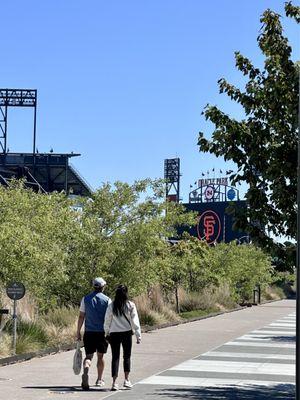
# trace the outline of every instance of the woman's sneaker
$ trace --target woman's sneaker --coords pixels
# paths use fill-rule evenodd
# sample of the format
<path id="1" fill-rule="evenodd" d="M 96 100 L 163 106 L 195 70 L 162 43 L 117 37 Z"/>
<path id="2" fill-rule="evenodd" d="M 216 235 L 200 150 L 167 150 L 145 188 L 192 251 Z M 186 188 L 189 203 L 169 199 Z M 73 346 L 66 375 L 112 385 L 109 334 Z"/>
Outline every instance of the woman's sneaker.
<path id="1" fill-rule="evenodd" d="M 118 383 L 117 385 L 116 383 L 112 385 L 111 391 L 118 391 L 119 387 L 118 389 Z"/>
<path id="2" fill-rule="evenodd" d="M 124 388 L 129 389 L 130 389 L 134 386 L 133 385 L 129 380 L 125 380 L 124 383 Z"/>
<path id="3" fill-rule="evenodd" d="M 104 387 L 105 386 L 105 382 L 101 379 L 97 379 L 95 385 L 96 386 L 100 387 Z"/>

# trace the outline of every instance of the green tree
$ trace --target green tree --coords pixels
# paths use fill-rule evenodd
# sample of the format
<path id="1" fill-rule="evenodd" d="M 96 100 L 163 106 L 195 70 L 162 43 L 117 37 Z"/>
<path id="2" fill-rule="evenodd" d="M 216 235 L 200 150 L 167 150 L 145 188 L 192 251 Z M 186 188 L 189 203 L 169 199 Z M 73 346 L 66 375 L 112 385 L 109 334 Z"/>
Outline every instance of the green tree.
<path id="1" fill-rule="evenodd" d="M 185 213 L 182 206 L 174 203 L 168 205 L 164 201 L 163 183 L 158 181 L 142 180 L 131 185 L 117 181 L 114 185 L 104 183 L 92 196 L 90 200 L 83 199 L 83 209 L 80 220 L 82 229 L 79 236 L 79 241 L 71 256 L 72 260 L 69 264 L 70 268 L 69 274 L 74 277 L 75 284 L 68 289 L 73 291 L 72 298 L 76 297 L 74 292 L 82 293 L 82 288 L 96 275 L 103 275 L 109 283 L 107 290 L 112 294 L 116 285 L 120 283 L 127 284 L 130 288 L 131 295 L 137 295 L 146 291 L 148 287 L 163 280 L 168 247 L 167 238 L 174 236 L 176 226 L 187 222 L 191 225 L 195 222 L 193 214 Z"/>
<path id="2" fill-rule="evenodd" d="M 166 238 L 174 235 L 176 224 L 195 223 L 193 214 L 184 213 L 183 207 L 177 204 L 166 204 L 163 200 L 163 182 L 146 180 L 137 182 L 133 185 L 118 182 L 113 186 L 105 183 L 89 198 L 78 199 L 82 206 L 81 211 L 76 211 L 72 208 L 73 202 L 62 193 L 40 194 L 24 188 L 22 182 L 15 182 L 10 188 L 0 187 L 0 287 L 13 280 L 21 280 L 45 309 L 58 304 L 77 304 L 84 293 L 90 290 L 90 281 L 97 275 L 101 275 L 108 280 L 108 291 L 112 294 L 117 283 L 125 283 L 130 287 L 132 295 L 140 294 L 153 284 L 158 283 L 163 279 L 168 245 Z"/>
<path id="3" fill-rule="evenodd" d="M 274 273 L 271 263 L 270 257 L 261 250 L 253 245 L 237 245 L 234 241 L 228 244 L 222 243 L 217 246 L 209 248 L 209 252 L 210 268 L 217 280 L 214 285 L 217 285 L 226 282 L 230 289 L 232 298 L 238 303 L 252 300 L 253 290 L 259 284 L 263 291 L 272 281 L 272 277 Z"/>
<path id="4" fill-rule="evenodd" d="M 218 81 L 220 93 L 225 93 L 243 107 L 245 118 L 239 121 L 231 117 L 215 106 L 207 105 L 204 111 L 205 118 L 213 123 L 215 127 L 211 140 L 204 138 L 204 134 L 200 131 L 198 143 L 201 151 L 208 152 L 232 161 L 237 165 L 237 172 L 231 176 L 232 183 L 245 182 L 249 185 L 246 195 L 249 207 L 239 211 L 236 216 L 237 220 L 237 228 L 246 229 L 253 238 L 257 238 L 259 243 L 267 247 L 273 247 L 273 242 L 270 238 L 269 234 L 288 236 L 295 239 L 296 228 L 297 160 L 297 136 L 298 114 L 299 78 L 299 65 L 291 59 L 292 49 L 283 33 L 282 25 L 279 15 L 269 9 L 261 16 L 262 28 L 257 40 L 260 49 L 265 57 L 263 70 L 255 67 L 249 59 L 238 52 L 235 53 L 236 66 L 248 79 L 244 91 L 229 83 L 224 78 Z M 285 14 L 300 23 L 300 7 L 293 6 L 290 2 L 285 5 Z M 281 256 L 285 253 L 281 247 Z"/>
<path id="5" fill-rule="evenodd" d="M 57 304 L 63 286 L 69 280 L 67 265 L 74 236 L 78 230 L 79 226 L 75 219 L 75 214 L 71 207 L 71 203 L 64 194 L 40 195 L 24 188 L 22 182 L 16 182 L 8 189 L 0 185 L 0 284 L 4 286 L 11 281 L 22 281 L 28 290 L 32 292 L 36 298 L 45 308 L 53 304 Z"/>

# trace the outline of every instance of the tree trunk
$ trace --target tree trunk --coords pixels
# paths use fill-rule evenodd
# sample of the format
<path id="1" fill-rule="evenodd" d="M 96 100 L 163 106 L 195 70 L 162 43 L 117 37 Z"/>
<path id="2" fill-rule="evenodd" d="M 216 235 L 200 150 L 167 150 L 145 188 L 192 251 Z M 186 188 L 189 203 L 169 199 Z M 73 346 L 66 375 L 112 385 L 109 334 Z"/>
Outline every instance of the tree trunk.
<path id="1" fill-rule="evenodd" d="M 179 298 L 178 292 L 178 288 L 176 285 L 175 292 L 176 306 L 176 310 L 178 314 L 180 313 Z"/>

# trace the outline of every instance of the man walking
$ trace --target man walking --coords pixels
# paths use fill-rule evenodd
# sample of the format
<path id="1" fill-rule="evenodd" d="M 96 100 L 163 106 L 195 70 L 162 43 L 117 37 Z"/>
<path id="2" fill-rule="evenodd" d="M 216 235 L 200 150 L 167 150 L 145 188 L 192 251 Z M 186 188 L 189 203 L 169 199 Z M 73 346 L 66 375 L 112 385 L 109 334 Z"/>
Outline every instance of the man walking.
<path id="1" fill-rule="evenodd" d="M 105 339 L 104 328 L 104 320 L 107 307 L 111 301 L 103 292 L 106 283 L 103 278 L 95 278 L 93 281 L 93 285 L 94 291 L 82 298 L 80 306 L 80 313 L 78 318 L 77 331 L 77 340 L 81 340 L 81 335 L 80 331 L 84 321 L 85 325 L 83 340 L 86 356 L 83 362 L 82 389 L 85 390 L 89 390 L 89 380 L 88 373 L 94 353 L 97 351 L 97 363 L 98 377 L 96 382 L 96 386 L 104 387 L 104 382 L 102 378 L 104 367 L 104 361 L 103 357 L 107 350 L 108 345 Z"/>

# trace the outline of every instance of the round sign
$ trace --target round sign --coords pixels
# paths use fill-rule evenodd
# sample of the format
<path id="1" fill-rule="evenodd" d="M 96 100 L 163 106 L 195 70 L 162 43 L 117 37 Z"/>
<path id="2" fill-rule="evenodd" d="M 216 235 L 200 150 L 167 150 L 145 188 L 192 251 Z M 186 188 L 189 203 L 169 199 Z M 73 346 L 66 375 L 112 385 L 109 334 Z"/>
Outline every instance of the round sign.
<path id="1" fill-rule="evenodd" d="M 233 190 L 232 188 L 228 190 L 227 195 L 227 196 L 229 200 L 233 200 L 235 198 L 236 194 L 234 190 L 234 188 Z"/>
<path id="2" fill-rule="evenodd" d="M 207 210 L 201 214 L 198 220 L 197 231 L 199 240 L 206 240 L 208 244 L 216 243 L 220 236 L 221 232 L 221 222 L 219 217 L 217 213 L 211 210 Z"/>
<path id="3" fill-rule="evenodd" d="M 6 289 L 6 293 L 9 298 L 13 300 L 19 300 L 24 297 L 25 293 L 25 287 L 22 283 L 18 282 L 12 282 Z"/>
<path id="4" fill-rule="evenodd" d="M 211 186 L 207 186 L 204 192 L 204 195 L 206 200 L 210 200 L 213 199 L 214 195 L 214 188 Z"/>

